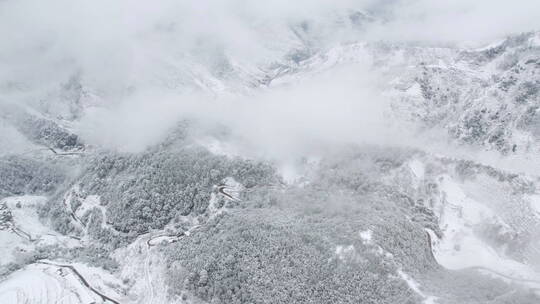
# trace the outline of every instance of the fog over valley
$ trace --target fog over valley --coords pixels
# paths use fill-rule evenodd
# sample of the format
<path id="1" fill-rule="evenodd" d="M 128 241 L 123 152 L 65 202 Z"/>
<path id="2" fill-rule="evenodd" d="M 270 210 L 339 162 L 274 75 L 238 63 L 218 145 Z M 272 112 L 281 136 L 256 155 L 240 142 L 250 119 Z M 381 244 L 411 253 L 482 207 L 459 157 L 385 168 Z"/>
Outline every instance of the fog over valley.
<path id="1" fill-rule="evenodd" d="M 540 303 L 540 2 L 532 0 L 509 1 L 347 0 L 250 1 L 246 0 L 171 1 L 66 1 L 4 0 L 0 2 L 0 272 L 0 303 L 120 303 L 124 304 L 275 303 L 334 303 L 515 304 Z"/>

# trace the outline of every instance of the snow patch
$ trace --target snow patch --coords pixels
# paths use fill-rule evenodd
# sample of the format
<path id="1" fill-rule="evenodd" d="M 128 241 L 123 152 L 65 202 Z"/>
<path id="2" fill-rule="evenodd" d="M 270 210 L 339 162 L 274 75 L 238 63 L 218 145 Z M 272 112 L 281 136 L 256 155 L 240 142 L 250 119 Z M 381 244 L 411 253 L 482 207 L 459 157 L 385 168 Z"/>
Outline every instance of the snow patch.
<path id="1" fill-rule="evenodd" d="M 5 204 L 13 217 L 9 222 L 4 225 L 8 228 L 0 231 L 0 266 L 10 262 L 15 262 L 17 258 L 22 253 L 32 251 L 38 245 L 45 245 L 60 244 L 65 247 L 76 247 L 81 245 L 78 240 L 59 234 L 43 224 L 40 220 L 37 212 L 37 208 L 46 202 L 46 198 L 42 196 L 15 196 L 2 199 L 0 204 Z"/>
<path id="2" fill-rule="evenodd" d="M 348 257 L 355 253 L 355 247 L 352 245 L 346 246 L 338 245 L 337 247 L 336 245 L 335 253 L 337 256 L 339 260 L 343 261 Z"/>
<path id="3" fill-rule="evenodd" d="M 529 39 L 529 46 L 532 47 L 540 47 L 540 33 L 536 33 L 530 38 Z"/>
<path id="4" fill-rule="evenodd" d="M 437 297 L 425 295 L 420 289 L 420 284 L 417 282 L 411 277 L 400 269 L 397 272 L 400 278 L 405 281 L 410 288 L 416 293 L 423 298 L 423 303 L 426 304 L 433 304 L 437 303 L 436 301 Z"/>
<path id="5" fill-rule="evenodd" d="M 433 253 L 439 264 L 446 268 L 455 270 L 462 269 L 473 269 L 482 270 L 498 277 L 505 278 L 516 283 L 523 283 L 527 286 L 536 288 L 540 287 L 540 275 L 528 266 L 506 256 L 489 245 L 473 229 L 487 222 L 505 223 L 496 216 L 492 210 L 483 204 L 467 196 L 460 184 L 447 175 L 440 177 L 440 188 L 442 192 L 442 199 L 440 205 L 434 207 L 440 220 L 440 226 L 443 232 L 443 237 L 439 240 L 433 239 Z"/>
<path id="6" fill-rule="evenodd" d="M 360 238 L 361 238 L 363 243 L 366 244 L 371 244 L 372 242 L 372 231 L 370 230 L 366 230 L 364 231 L 360 231 L 359 234 Z"/>
<path id="7" fill-rule="evenodd" d="M 534 195 L 530 195 L 528 198 L 530 205 L 530 206 L 536 213 L 540 218 L 540 195 L 536 194 Z"/>
<path id="8" fill-rule="evenodd" d="M 408 88 L 405 92 L 406 95 L 415 96 L 420 96 L 422 95 L 422 91 L 421 87 L 419 83 L 416 82 Z"/>
<path id="9" fill-rule="evenodd" d="M 410 162 L 409 163 L 409 167 L 412 173 L 419 179 L 424 179 L 425 173 L 425 168 L 424 164 L 420 161 L 416 159 L 415 159 Z"/>
<path id="10" fill-rule="evenodd" d="M 13 273 L 0 283 L 0 303 L 26 304 L 27 303 L 49 303 L 70 304 L 105 303 L 103 299 L 83 285 L 77 276 L 69 270 L 51 265 L 37 264 L 33 264 Z M 96 284 L 104 275 L 100 276 L 91 276 L 92 280 L 91 284 Z M 90 272 L 91 267 L 84 267 L 86 273 Z M 107 292 L 113 292 L 112 288 L 107 287 Z M 115 291 L 112 295 L 119 296 Z"/>
<path id="11" fill-rule="evenodd" d="M 278 170 L 284 181 L 289 185 L 294 184 L 298 181 L 303 177 L 303 175 L 300 171 L 298 167 L 293 164 L 284 164 L 278 168 Z"/>
<path id="12" fill-rule="evenodd" d="M 237 147 L 236 147 L 230 143 L 225 142 L 217 139 L 213 137 L 205 137 L 198 140 L 197 143 L 204 147 L 213 154 L 223 156 L 230 157 L 234 157 L 242 155 L 241 154 Z"/>

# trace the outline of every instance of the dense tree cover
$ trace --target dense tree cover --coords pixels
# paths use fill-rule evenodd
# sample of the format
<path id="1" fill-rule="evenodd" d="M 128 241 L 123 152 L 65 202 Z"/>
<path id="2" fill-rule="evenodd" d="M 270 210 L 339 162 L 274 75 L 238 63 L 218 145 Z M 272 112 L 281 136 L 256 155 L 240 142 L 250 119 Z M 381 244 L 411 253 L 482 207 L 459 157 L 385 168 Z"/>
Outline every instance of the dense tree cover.
<path id="1" fill-rule="evenodd" d="M 52 198 L 38 210 L 40 217 L 46 219 L 53 229 L 61 233 L 66 234 L 77 233 L 76 228 L 72 222 L 72 218 L 65 205 L 61 203 L 63 200 L 61 196 L 57 194 Z"/>
<path id="2" fill-rule="evenodd" d="M 127 244 L 138 235 L 152 229 L 160 229 L 180 215 L 199 216 L 201 226 L 189 236 L 184 236 L 177 242 L 163 247 L 169 268 L 167 279 L 172 295 L 218 303 L 418 303 L 421 299 L 398 274 L 399 268 L 414 277 L 427 273 L 450 276 L 444 280 L 468 280 L 468 285 L 456 283 L 456 290 L 473 293 L 469 285 L 480 289 L 479 299 L 515 299 L 496 287 L 500 283 L 491 281 L 476 273 L 468 275 L 448 274 L 433 258 L 425 228 L 440 233 L 436 217 L 428 206 L 438 191 L 428 177 L 437 175 L 437 168 L 428 166 L 426 182 L 413 192 L 410 188 L 408 161 L 418 152 L 377 148 L 347 148 L 322 160 L 307 175 L 308 184 L 283 186 L 270 164 L 217 156 L 196 145 L 176 145 L 173 140 L 138 154 L 104 152 L 88 158 L 88 163 L 76 183 L 81 189 L 80 195 L 99 195 L 106 210 L 105 217 L 99 208 L 91 209 L 79 219 L 85 225 L 88 236 L 97 241 L 92 247 L 62 252 L 59 256 L 69 256 L 113 269 L 115 265 L 108 257 L 111 250 Z M 246 187 L 239 201 L 226 203 L 227 211 L 218 217 L 206 217 L 213 186 L 220 184 L 229 175 Z M 456 176 L 466 179 L 481 173 L 508 182 L 519 191 L 530 188 L 528 181 L 484 166 L 451 160 L 440 160 L 454 169 Z M 60 232 L 75 232 L 73 221 L 63 200 L 65 191 L 59 191 L 57 196 L 50 200 L 43 212 Z M 361 231 L 371 231 L 373 240 L 367 241 L 360 236 Z M 81 201 L 72 201 L 71 208 L 77 208 Z M 530 295 L 520 292 L 515 295 L 526 299 Z M 216 206 L 220 208 L 225 206 L 221 200 Z"/>
<path id="3" fill-rule="evenodd" d="M 44 194 L 52 191 L 65 180 L 65 176 L 64 172 L 61 168 L 43 160 L 37 160 L 20 156 L 13 156 L 8 156 L 0 157 L 0 197 L 28 194 Z"/>
<path id="4" fill-rule="evenodd" d="M 348 222 L 342 228 L 337 221 L 331 224 L 322 217 L 313 218 L 285 210 L 260 208 L 256 209 L 239 209 L 208 225 L 205 229 L 171 246 L 168 253 L 171 265 L 168 277 L 172 293 L 182 294 L 184 290 L 195 296 L 214 303 L 415 303 L 418 299 L 402 280 L 395 276 L 396 268 L 394 263 L 379 253 L 374 247 L 364 244 L 360 238 L 349 231 Z M 339 245 L 353 248 L 341 254 L 335 253 Z"/>
<path id="5" fill-rule="evenodd" d="M 318 189 L 308 186 L 301 189 L 292 189 L 258 195 L 254 193 L 241 203 L 247 208 L 248 203 L 251 207 L 283 210 L 295 214 L 307 221 L 309 226 L 318 223 L 327 234 L 338 226 L 341 232 L 337 235 L 347 238 L 343 239 L 336 236 L 336 240 L 346 242 L 352 239 L 358 239 L 360 230 L 367 230 L 376 231 L 373 236 L 381 247 L 394 255 L 405 268 L 413 270 L 426 270 L 438 267 L 431 257 L 427 236 L 424 230 L 425 223 L 414 219 L 417 211 L 410 206 L 410 210 L 406 210 L 404 200 L 385 188 L 368 195 L 351 193 L 329 193 L 322 189 Z"/>
<path id="6" fill-rule="evenodd" d="M 290 205 L 313 206 L 335 205 L 332 209 L 343 212 L 357 212 L 359 217 L 368 217 L 386 219 L 396 217 L 396 223 L 401 222 L 398 226 L 381 225 L 381 231 L 388 231 L 388 227 L 399 229 L 392 231 L 401 235 L 414 230 L 415 235 L 410 238 L 419 240 L 421 248 L 427 243 L 421 227 L 432 229 L 436 234 L 441 235 L 437 217 L 429 207 L 434 185 L 428 182 L 421 185 L 421 189 L 410 190 L 410 170 L 406 162 L 417 152 L 404 149 L 392 149 L 376 147 L 367 147 L 362 149 L 353 148 L 341 152 L 330 158 L 323 159 L 310 177 L 310 182 L 300 193 L 310 192 L 310 197 L 306 198 L 304 194 L 294 202 L 289 203 L 290 199 L 284 198 Z M 416 228 L 410 228 L 409 221 L 414 222 Z M 409 252 L 411 256 L 418 256 L 418 253 Z"/>
<path id="7" fill-rule="evenodd" d="M 213 186 L 220 184 L 225 177 L 233 177 L 247 187 L 253 187 L 260 184 L 276 183 L 277 178 L 272 167 L 263 163 L 239 159 L 231 159 L 221 156 L 217 156 L 198 146 L 185 146 L 162 149 L 155 148 L 139 154 L 105 152 L 92 158 L 78 181 L 83 193 L 100 195 L 102 203 L 107 207 L 106 222 L 119 232 L 139 234 L 149 230 L 162 228 L 177 215 L 198 214 L 204 213 L 208 205 Z M 50 201 L 43 214 L 57 222 L 54 227 L 63 232 L 72 231 L 69 216 L 66 215 L 63 195 L 59 195 Z M 95 234 L 103 234 L 107 232 L 101 231 Z"/>
<path id="8" fill-rule="evenodd" d="M 243 193 L 241 202 L 230 206 L 225 214 L 208 222 L 194 233 L 178 242 L 164 247 L 170 268 L 167 277 L 172 295 L 180 295 L 187 300 L 197 298 L 213 303 L 420 303 L 422 298 L 409 287 L 397 271 L 401 270 L 421 280 L 422 290 L 427 294 L 440 295 L 441 303 L 478 303 L 534 303 L 539 299 L 532 293 L 475 271 L 451 272 L 441 268 L 433 257 L 425 227 L 438 231 L 437 219 L 433 213 L 389 176 L 399 176 L 408 159 L 392 155 L 405 155 L 398 151 L 382 153 L 376 149 L 369 152 L 343 154 L 339 157 L 322 160 L 312 173 L 308 184 L 281 188 L 257 187 Z M 421 192 L 425 200 L 436 193 L 429 180 Z M 363 239 L 359 232 L 370 230 L 372 240 Z M 467 166 L 458 162 L 457 167 L 459 172 L 468 172 Z M 486 168 L 478 166 L 477 170 L 499 176 Z M 504 177 L 508 181 L 517 184 L 513 177 Z"/>
<path id="9" fill-rule="evenodd" d="M 102 211 L 97 208 L 93 208 L 86 213 L 81 220 L 88 228 L 87 230 L 88 236 L 97 241 L 103 246 L 109 250 L 113 250 L 127 244 L 136 237 L 135 233 L 128 234 L 119 232 L 118 231 L 104 226 L 105 220 Z"/>
<path id="10" fill-rule="evenodd" d="M 9 226 L 8 222 L 9 223 L 12 221 L 13 217 L 13 216 L 10 210 L 5 202 L 0 202 L 0 230 L 7 229 Z"/>
<path id="11" fill-rule="evenodd" d="M 35 143 L 49 147 L 66 151 L 67 150 L 80 150 L 84 149 L 84 145 L 79 137 L 75 134 L 58 125 L 56 122 L 43 118 L 38 117 L 22 112 L 18 112 L 18 117 L 14 121 L 15 127 L 29 139 Z"/>
<path id="12" fill-rule="evenodd" d="M 263 187 L 244 192 L 240 203 L 229 214 L 217 219 L 191 236 L 168 248 L 170 268 L 169 279 L 172 293 L 219 303 L 381 303 L 391 302 L 398 303 L 414 302 L 418 300 L 406 286 L 401 289 L 399 280 L 384 280 L 399 267 L 414 277 L 424 273 L 447 274 L 449 280 L 468 279 L 469 285 L 480 290 L 478 299 L 488 299 L 504 295 L 504 291 L 495 287 L 502 283 L 476 273 L 467 275 L 449 274 L 440 268 L 433 258 L 425 228 L 429 228 L 440 234 L 436 216 L 425 204 L 436 191 L 428 180 L 418 195 L 421 200 L 399 185 L 403 168 L 407 168 L 407 153 L 400 151 L 363 150 L 359 152 L 354 149 L 327 159 L 323 159 L 309 177 L 310 182 L 299 187 L 293 186 L 282 189 Z M 372 242 L 364 242 L 358 232 L 372 230 Z M 340 258 L 336 252 L 338 246 L 355 249 Z M 456 166 L 458 174 L 472 168 L 458 162 Z M 472 287 L 456 284 L 465 294 L 472 293 Z M 373 286 L 396 291 L 396 295 L 382 292 Z M 498 177 L 495 173 L 482 167 L 476 169 Z M 504 178 L 519 186 L 511 176 Z M 516 294 L 525 298 L 530 294 L 525 292 Z M 369 261 L 370 269 L 360 261 Z"/>
<path id="13" fill-rule="evenodd" d="M 56 121 L 41 115 L 37 115 L 33 112 L 16 104 L 5 103 L 0 105 L 0 116 L 7 121 L 29 140 L 39 145 L 64 151 L 83 150 L 84 144 L 79 136 L 62 126 Z"/>
<path id="14" fill-rule="evenodd" d="M 171 268 L 168 276 L 172 293 L 219 303 L 417 303 L 419 298 L 396 273 L 398 267 L 410 273 L 435 270 L 439 267 L 432 258 L 423 224 L 412 219 L 415 213 L 411 199 L 379 181 L 382 175 L 402 165 L 404 161 L 376 150 L 371 153 L 353 153 L 322 161 L 307 185 L 278 188 L 259 187 L 243 193 L 242 200 L 237 206 L 182 241 L 169 246 L 167 251 Z M 367 241 L 359 235 L 363 231 L 372 231 L 373 241 Z"/>

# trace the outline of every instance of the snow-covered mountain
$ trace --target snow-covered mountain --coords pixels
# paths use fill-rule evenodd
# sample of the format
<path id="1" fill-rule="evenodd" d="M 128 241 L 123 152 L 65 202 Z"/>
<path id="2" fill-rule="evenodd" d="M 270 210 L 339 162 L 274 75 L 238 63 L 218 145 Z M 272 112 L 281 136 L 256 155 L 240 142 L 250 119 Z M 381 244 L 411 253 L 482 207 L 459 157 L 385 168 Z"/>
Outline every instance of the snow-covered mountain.
<path id="1" fill-rule="evenodd" d="M 67 21 L 52 22 L 48 14 L 34 16 L 45 32 L 21 28 L 30 38 L 24 48 L 15 42 L 0 52 L 0 140 L 0 303 L 538 303 L 540 299 L 540 147 L 540 32 L 514 33 L 483 47 L 397 38 L 380 32 L 380 26 L 394 27 L 400 19 L 383 5 L 358 10 L 338 3 L 291 10 L 292 4 L 270 7 L 245 4 L 244 10 L 214 3 L 206 8 L 178 3 L 148 11 L 148 6 L 129 8 L 144 18 L 138 21 L 121 13 L 120 23 L 102 20 L 115 28 L 89 30 L 99 12 L 81 11 L 64 3 L 78 19 L 73 29 L 65 27 Z M 14 13 L 28 11 L 29 6 L 0 3 Z M 209 16 L 216 24 L 202 25 Z M 113 5 L 109 14 L 120 14 Z"/>

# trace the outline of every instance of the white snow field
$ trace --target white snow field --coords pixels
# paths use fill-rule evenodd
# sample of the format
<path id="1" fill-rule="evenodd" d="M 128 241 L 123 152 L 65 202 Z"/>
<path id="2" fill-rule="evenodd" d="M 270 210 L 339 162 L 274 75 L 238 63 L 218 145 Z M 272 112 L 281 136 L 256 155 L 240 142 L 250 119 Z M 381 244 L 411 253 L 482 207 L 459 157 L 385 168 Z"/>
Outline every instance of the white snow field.
<path id="1" fill-rule="evenodd" d="M 18 258 L 23 257 L 26 252 L 31 252 L 37 245 L 46 245 L 59 244 L 66 248 L 80 246 L 79 240 L 62 235 L 56 232 L 40 221 L 37 212 L 37 208 L 45 202 L 46 198 L 41 196 L 16 196 L 6 198 L 0 201 L 0 204 L 5 204 L 12 215 L 12 220 L 6 224 L 6 229 L 0 229 L 0 255 L 3 259 L 0 259 L 0 265 L 4 265 L 11 262 L 16 262 Z"/>
<path id="2" fill-rule="evenodd" d="M 73 270 L 66 267 L 59 267 L 55 265 L 66 265 L 45 261 L 50 264 L 35 263 L 13 273 L 3 280 L 0 284 L 0 303 L 26 304 L 27 303 L 55 303 L 72 304 L 103 303 L 115 303 L 114 299 L 122 299 L 118 291 L 120 284 L 117 279 L 101 270 L 80 264 L 75 264 L 74 266 L 92 288 L 89 288 Z M 102 296 L 99 293 L 107 294 L 106 298 Z M 107 299 L 110 295 L 112 299 Z M 91 289 L 95 287 L 95 291 Z"/>
<path id="3" fill-rule="evenodd" d="M 440 220 L 440 226 L 444 235 L 440 241 L 432 234 L 433 252 L 437 261 L 446 268 L 455 270 L 464 269 L 476 269 L 489 275 L 511 282 L 526 286 L 540 292 L 540 272 L 536 271 L 534 265 L 506 254 L 507 245 L 496 246 L 488 241 L 488 237 L 482 233 L 482 228 L 489 224 L 498 227 L 497 234 L 512 233 L 513 226 L 505 223 L 513 221 L 511 217 L 504 218 L 497 215 L 496 209 L 508 207 L 504 204 L 518 203 L 511 199 L 507 193 L 500 189 L 500 185 L 493 183 L 487 178 L 481 177 L 474 183 L 464 183 L 457 181 L 447 174 L 439 177 L 440 183 L 441 196 L 440 204 L 434 208 Z"/>
<path id="4" fill-rule="evenodd" d="M 74 267 L 92 287 L 109 294 L 118 295 L 117 290 L 111 286 L 121 286 L 117 279 L 104 271 L 94 267 L 89 267 L 81 263 L 69 264 L 60 262 L 38 261 L 16 271 L 0 281 L 0 303 L 94 303 L 106 303 L 107 301 L 83 284 L 81 279 L 69 266 Z M 59 234 L 48 227 L 39 220 L 36 209 L 47 199 L 41 196 L 17 196 L 5 198 L 1 201 L 10 211 L 12 215 L 11 221 L 5 225 L 7 229 L 0 230 L 0 265 L 5 265 L 9 263 L 22 263 L 24 258 L 39 246 L 48 245 L 59 245 L 66 248 L 81 246 L 80 241 L 76 239 Z"/>

